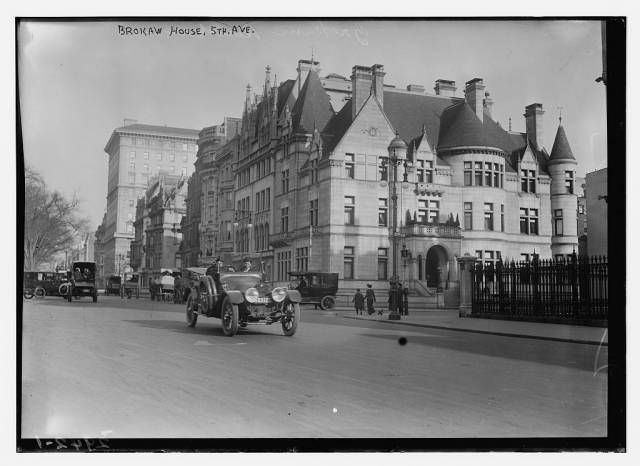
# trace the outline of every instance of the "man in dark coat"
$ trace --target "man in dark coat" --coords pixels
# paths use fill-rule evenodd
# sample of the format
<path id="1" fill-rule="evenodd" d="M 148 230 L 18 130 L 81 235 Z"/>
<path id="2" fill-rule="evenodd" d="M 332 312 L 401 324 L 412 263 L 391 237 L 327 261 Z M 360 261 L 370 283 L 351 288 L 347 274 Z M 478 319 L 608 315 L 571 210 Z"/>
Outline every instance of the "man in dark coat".
<path id="1" fill-rule="evenodd" d="M 356 311 L 356 315 L 364 314 L 364 303 L 365 299 L 363 294 L 360 291 L 360 289 L 357 289 L 352 301 L 353 303 L 354 301 L 354 306 Z"/>
<path id="2" fill-rule="evenodd" d="M 367 305 L 367 311 L 369 315 L 373 314 L 375 311 L 374 307 L 374 303 L 376 302 L 375 294 L 371 284 L 369 284 L 368 283 L 365 297 Z"/>
<path id="3" fill-rule="evenodd" d="M 403 306 L 402 305 L 403 311 L 403 315 L 408 316 L 408 298 L 409 290 L 407 286 L 405 285 L 402 290 L 402 294 Z"/>

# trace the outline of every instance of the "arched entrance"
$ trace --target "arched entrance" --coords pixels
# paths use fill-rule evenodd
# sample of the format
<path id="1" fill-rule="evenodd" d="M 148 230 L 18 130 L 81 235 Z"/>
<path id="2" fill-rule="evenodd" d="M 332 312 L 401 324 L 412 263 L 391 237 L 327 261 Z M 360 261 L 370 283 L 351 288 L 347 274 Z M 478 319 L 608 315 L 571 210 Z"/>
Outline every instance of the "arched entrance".
<path id="1" fill-rule="evenodd" d="M 428 251 L 426 256 L 425 265 L 426 278 L 428 287 L 442 287 L 446 279 L 448 256 L 447 252 L 444 247 L 437 245 L 433 245 Z"/>

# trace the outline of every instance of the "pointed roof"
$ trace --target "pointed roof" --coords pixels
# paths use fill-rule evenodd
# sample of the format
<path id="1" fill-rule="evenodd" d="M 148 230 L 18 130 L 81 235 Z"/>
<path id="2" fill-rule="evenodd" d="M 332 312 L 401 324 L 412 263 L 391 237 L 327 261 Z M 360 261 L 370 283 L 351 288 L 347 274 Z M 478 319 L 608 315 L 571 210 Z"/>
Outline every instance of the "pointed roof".
<path id="1" fill-rule="evenodd" d="M 495 129 L 481 121 L 470 107 L 467 102 L 461 102 L 448 108 L 443 112 L 441 120 L 441 128 L 438 145 L 438 150 L 459 147 L 479 146 L 480 147 L 495 147 L 499 148 L 499 142 L 495 135 Z"/>
<path id="2" fill-rule="evenodd" d="M 334 115 L 330 102 L 329 96 L 323 87 L 316 71 L 311 70 L 308 75 L 292 110 L 293 118 L 293 127 L 295 132 L 310 132 L 317 128 L 319 131 L 323 130 L 327 123 Z"/>
<path id="3" fill-rule="evenodd" d="M 570 159 L 575 160 L 563 127 L 560 123 L 558 128 L 554 142 L 549 160 L 553 160 Z"/>
<path id="4" fill-rule="evenodd" d="M 294 87 L 295 80 L 291 79 L 285 81 L 279 85 L 278 90 L 278 96 L 277 109 L 278 115 L 280 115 L 286 103 L 290 109 L 294 107 L 295 101 L 295 97 L 291 94 Z"/>
<path id="5" fill-rule="evenodd" d="M 321 134 L 324 142 L 324 153 L 331 153 L 340 141 L 352 123 L 352 101 L 347 101 L 340 111 L 329 120 Z"/>

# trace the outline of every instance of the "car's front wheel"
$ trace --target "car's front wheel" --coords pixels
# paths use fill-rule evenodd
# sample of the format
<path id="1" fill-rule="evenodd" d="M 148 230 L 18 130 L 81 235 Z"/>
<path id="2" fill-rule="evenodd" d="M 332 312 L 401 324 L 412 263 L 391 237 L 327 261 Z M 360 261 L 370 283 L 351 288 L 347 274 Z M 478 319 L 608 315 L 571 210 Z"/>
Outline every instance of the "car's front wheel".
<path id="1" fill-rule="evenodd" d="M 186 320 L 188 327 L 195 327 L 197 320 L 198 316 L 196 312 L 194 312 L 197 305 L 196 299 L 191 295 L 187 298 L 186 309 Z"/>
<path id="2" fill-rule="evenodd" d="M 32 290 L 31 289 L 27 289 L 23 291 L 23 294 L 24 298 L 29 299 L 33 298 L 34 295 Z"/>
<path id="3" fill-rule="evenodd" d="M 45 296 L 46 296 L 46 292 L 44 288 L 42 287 L 37 287 L 34 292 L 35 296 L 41 298 Z"/>
<path id="4" fill-rule="evenodd" d="M 327 295 L 322 298 L 320 304 L 321 309 L 324 310 L 332 309 L 335 305 L 335 298 L 332 296 Z"/>
<path id="5" fill-rule="evenodd" d="M 223 332 L 226 336 L 234 336 L 238 332 L 239 322 L 239 310 L 237 305 L 232 304 L 228 297 L 225 297 L 222 304 L 221 315 L 221 320 Z"/>
<path id="6" fill-rule="evenodd" d="M 291 336 L 295 334 L 297 329 L 298 324 L 300 320 L 300 309 L 299 304 L 290 302 L 285 305 L 283 312 L 283 316 L 281 320 L 282 327 L 284 335 Z"/>

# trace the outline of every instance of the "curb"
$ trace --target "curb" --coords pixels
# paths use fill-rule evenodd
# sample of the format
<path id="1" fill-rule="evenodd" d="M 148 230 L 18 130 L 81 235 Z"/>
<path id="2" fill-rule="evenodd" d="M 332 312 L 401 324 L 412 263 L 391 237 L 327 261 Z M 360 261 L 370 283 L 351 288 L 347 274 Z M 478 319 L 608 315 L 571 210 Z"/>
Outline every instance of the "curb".
<path id="1" fill-rule="evenodd" d="M 541 340 L 562 342 L 600 346 L 604 346 L 608 347 L 608 342 L 601 341 L 572 339 L 568 338 L 552 337 L 536 335 L 531 335 L 474 329 L 467 329 L 435 324 L 425 324 L 401 321 L 370 319 L 353 316 L 342 316 L 343 318 L 357 320 L 387 323 L 392 324 L 426 328 L 431 328 L 448 330 L 461 332 L 476 333 L 500 336 Z"/>

